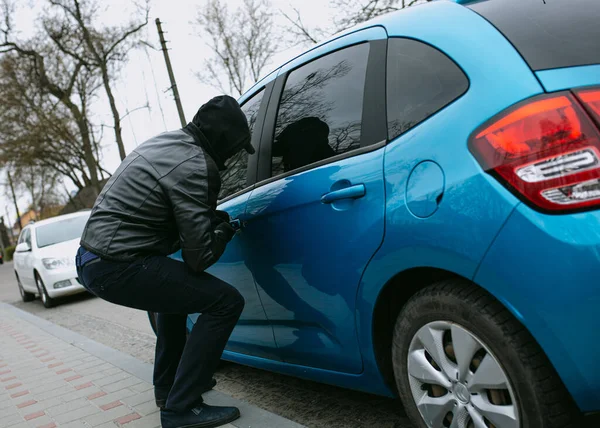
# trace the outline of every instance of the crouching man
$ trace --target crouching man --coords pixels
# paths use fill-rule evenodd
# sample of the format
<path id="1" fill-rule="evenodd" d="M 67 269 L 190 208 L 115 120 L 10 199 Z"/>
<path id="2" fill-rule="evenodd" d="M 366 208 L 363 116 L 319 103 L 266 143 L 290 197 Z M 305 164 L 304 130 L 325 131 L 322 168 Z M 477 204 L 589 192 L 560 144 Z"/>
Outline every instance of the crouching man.
<path id="1" fill-rule="evenodd" d="M 235 234 L 227 214 L 215 209 L 221 184 L 219 170 L 225 170 L 225 161 L 241 150 L 253 153 L 247 120 L 235 99 L 220 95 L 202 106 L 189 124 L 180 130 L 161 134 L 143 143 L 126 158 L 105 186 L 96 201 L 82 237 L 76 260 L 79 278 L 90 292 L 105 300 L 116 304 L 158 313 L 154 382 L 157 405 L 161 408 L 161 421 L 164 428 L 221 426 L 239 417 L 238 408 L 209 406 L 203 402 L 202 394 L 214 386 L 213 376 L 230 335 L 244 307 L 244 299 L 234 287 L 205 272 L 207 268 L 218 260 Z M 201 314 L 186 341 L 186 320 L 189 313 Z M 185 263 L 174 260 L 167 256 L 180 249 Z"/>

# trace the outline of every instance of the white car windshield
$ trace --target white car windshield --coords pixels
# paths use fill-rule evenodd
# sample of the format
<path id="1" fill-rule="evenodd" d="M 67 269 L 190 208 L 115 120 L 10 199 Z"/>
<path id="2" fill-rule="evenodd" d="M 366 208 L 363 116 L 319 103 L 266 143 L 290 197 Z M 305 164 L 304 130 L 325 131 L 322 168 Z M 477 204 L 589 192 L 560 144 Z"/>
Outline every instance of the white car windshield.
<path id="1" fill-rule="evenodd" d="M 39 248 L 75 239 L 80 238 L 88 218 L 87 216 L 79 216 L 40 226 L 36 228 L 36 237 L 38 249 Z"/>

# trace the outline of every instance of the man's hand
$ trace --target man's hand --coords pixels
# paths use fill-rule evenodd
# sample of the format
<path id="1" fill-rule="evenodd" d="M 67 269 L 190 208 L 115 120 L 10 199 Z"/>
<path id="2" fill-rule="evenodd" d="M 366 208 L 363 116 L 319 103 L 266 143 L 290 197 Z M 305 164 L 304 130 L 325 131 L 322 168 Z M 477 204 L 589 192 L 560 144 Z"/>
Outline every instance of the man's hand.
<path id="1" fill-rule="evenodd" d="M 219 210 L 215 210 L 215 212 L 216 216 L 224 222 L 229 223 L 230 221 L 230 217 L 228 213 L 224 211 Z"/>
<path id="2" fill-rule="evenodd" d="M 231 240 L 234 236 L 236 234 L 236 230 L 228 223 L 230 222 L 223 222 L 218 226 L 216 227 L 214 232 L 216 236 L 222 237 L 227 242 L 231 241 Z"/>

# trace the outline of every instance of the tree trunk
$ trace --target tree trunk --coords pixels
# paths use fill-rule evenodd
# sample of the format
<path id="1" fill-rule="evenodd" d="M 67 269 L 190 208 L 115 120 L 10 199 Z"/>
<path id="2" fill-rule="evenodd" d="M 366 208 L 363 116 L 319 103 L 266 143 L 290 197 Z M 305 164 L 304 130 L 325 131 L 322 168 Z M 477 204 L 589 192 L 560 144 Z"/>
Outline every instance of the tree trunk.
<path id="1" fill-rule="evenodd" d="M 114 129 L 116 141 L 119 151 L 119 155 L 121 160 L 125 160 L 126 154 L 124 144 L 122 138 L 122 132 L 120 114 L 116 105 L 115 99 L 110 84 L 110 80 L 107 69 L 104 63 L 101 67 L 103 84 L 108 98 L 114 122 Z"/>
<path id="2" fill-rule="evenodd" d="M 98 173 L 96 161 L 94 154 L 92 142 L 90 136 L 90 132 L 87 120 L 77 106 L 68 99 L 62 99 L 61 101 L 69 108 L 75 119 L 79 129 L 83 143 L 84 157 L 84 161 L 90 174 L 90 181 L 92 186 L 96 191 L 96 196 L 101 192 L 100 183 L 98 177 Z"/>

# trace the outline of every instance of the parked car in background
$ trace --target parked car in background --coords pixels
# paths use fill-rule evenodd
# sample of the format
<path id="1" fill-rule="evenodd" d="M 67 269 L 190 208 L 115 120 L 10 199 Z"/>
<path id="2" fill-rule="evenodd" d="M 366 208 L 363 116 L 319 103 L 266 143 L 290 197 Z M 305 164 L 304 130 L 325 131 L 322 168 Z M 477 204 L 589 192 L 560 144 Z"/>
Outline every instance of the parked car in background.
<path id="1" fill-rule="evenodd" d="M 39 295 L 45 307 L 50 309 L 56 302 L 57 298 L 86 291 L 78 279 L 74 261 L 82 232 L 89 216 L 89 211 L 85 211 L 56 217 L 28 224 L 20 234 L 13 258 L 16 278 L 22 300 L 26 302 L 34 300 L 35 296 Z"/>
<path id="2" fill-rule="evenodd" d="M 496 428 L 580 427 L 580 415 L 600 411 L 600 102 L 600 2 L 596 0 L 459 0 L 434 2 L 410 8 L 367 22 L 315 47 L 278 68 L 238 99 L 250 122 L 256 155 L 238 154 L 224 173 L 220 207 L 244 226 L 209 272 L 237 287 L 247 302 L 222 358 L 239 363 L 376 394 L 399 396 L 417 427 Z M 191 329 L 198 314 L 188 317 Z"/>

